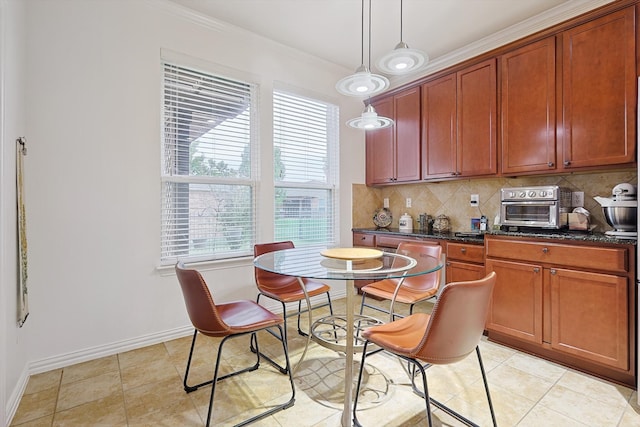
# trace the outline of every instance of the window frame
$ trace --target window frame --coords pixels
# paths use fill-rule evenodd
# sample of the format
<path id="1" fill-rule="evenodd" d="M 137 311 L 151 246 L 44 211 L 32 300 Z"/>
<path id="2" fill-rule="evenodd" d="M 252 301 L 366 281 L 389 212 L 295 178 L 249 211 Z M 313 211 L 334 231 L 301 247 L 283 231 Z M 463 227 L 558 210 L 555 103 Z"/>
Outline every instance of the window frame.
<path id="1" fill-rule="evenodd" d="M 320 247 L 337 245 L 339 238 L 339 211 L 339 133 L 340 129 L 339 114 L 339 104 L 325 99 L 321 96 L 298 89 L 276 84 L 273 89 L 273 119 L 272 123 L 273 133 L 272 147 L 273 151 L 273 172 L 274 194 L 273 201 L 274 205 L 273 232 L 276 240 L 292 240 L 296 246 L 316 246 Z M 325 123 L 326 139 L 326 160 L 327 164 L 326 179 L 324 183 L 318 181 L 308 182 L 302 182 L 282 180 L 278 180 L 276 176 L 277 161 L 276 156 L 278 141 L 276 137 L 276 127 L 278 123 L 276 108 L 278 94 L 288 97 L 296 98 L 297 102 L 306 101 L 310 103 L 321 104 L 327 109 L 327 119 Z M 278 189 L 290 190 L 326 190 L 329 194 L 327 201 L 331 203 L 330 232 L 330 238 L 323 242 L 305 243 L 290 236 L 281 234 L 278 225 Z"/>
<path id="2" fill-rule="evenodd" d="M 199 61 L 177 54 L 164 52 L 161 56 L 161 151 L 161 195 L 160 266 L 171 266 L 179 259 L 191 263 L 245 258 L 253 255 L 253 247 L 257 238 L 257 221 L 259 210 L 257 199 L 258 186 L 259 118 L 259 86 L 256 79 L 251 78 L 244 73 L 233 72 L 205 61 Z M 171 113 L 166 110 L 168 79 L 167 68 L 175 67 L 182 70 L 187 70 L 207 76 L 213 82 L 227 81 L 247 88 L 248 101 L 247 112 L 249 176 L 192 175 L 191 170 L 193 159 L 193 143 L 203 136 L 188 140 L 189 172 L 185 176 L 183 168 L 181 175 L 179 162 L 184 160 L 177 159 L 185 150 L 181 154 L 177 135 L 169 133 L 180 127 L 180 117 L 173 123 L 174 129 L 167 128 L 167 119 L 173 114 L 173 119 L 180 114 L 176 112 Z M 175 189 L 173 194 L 168 194 L 171 187 L 182 187 L 182 195 L 188 194 L 190 209 L 191 205 L 193 186 L 209 186 L 209 192 L 216 186 L 241 186 L 251 192 L 248 199 L 249 221 L 248 243 L 243 243 L 239 250 L 233 250 L 229 242 L 227 250 L 217 251 L 217 234 L 212 239 L 211 248 L 200 254 L 196 253 L 194 240 L 195 230 L 190 213 L 187 221 L 184 216 L 184 212 L 179 213 L 179 192 Z M 174 240 L 170 233 L 178 233 L 176 224 L 181 224 L 188 234 L 186 245 L 183 235 Z M 219 104 L 221 98 L 214 95 L 210 99 L 214 106 Z M 205 231 L 211 235 L 219 224 Z M 228 122 L 227 118 L 211 128 L 210 132 L 222 123 Z M 221 220 L 218 215 L 213 221 L 217 223 Z M 216 144 L 214 140 L 210 145 L 215 150 Z M 190 190 L 184 190 L 184 185 L 190 185 Z M 231 120 L 240 117 L 243 113 L 235 116 Z M 234 238 L 226 238 L 230 243 Z M 169 210 L 164 209 L 168 202 Z M 246 240 L 244 233 L 241 240 Z"/>

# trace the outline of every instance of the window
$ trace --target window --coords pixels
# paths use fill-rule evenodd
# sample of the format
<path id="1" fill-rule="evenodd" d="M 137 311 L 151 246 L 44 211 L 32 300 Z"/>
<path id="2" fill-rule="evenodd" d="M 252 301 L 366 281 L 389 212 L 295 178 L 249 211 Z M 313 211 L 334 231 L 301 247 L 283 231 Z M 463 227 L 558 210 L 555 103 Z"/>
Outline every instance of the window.
<path id="1" fill-rule="evenodd" d="M 255 238 L 255 170 L 254 166 L 256 86 L 250 83 L 242 82 L 165 62 L 163 86 L 163 152 L 161 177 L 162 187 L 161 264 L 173 264 L 178 259 L 194 261 L 228 258 L 251 255 Z"/>
<path id="2" fill-rule="evenodd" d="M 318 245 L 333 246 L 336 240 L 337 184 L 338 107 L 328 103 L 276 90 L 274 95 L 274 163 L 275 199 L 275 240 L 292 240 L 297 246 Z"/>

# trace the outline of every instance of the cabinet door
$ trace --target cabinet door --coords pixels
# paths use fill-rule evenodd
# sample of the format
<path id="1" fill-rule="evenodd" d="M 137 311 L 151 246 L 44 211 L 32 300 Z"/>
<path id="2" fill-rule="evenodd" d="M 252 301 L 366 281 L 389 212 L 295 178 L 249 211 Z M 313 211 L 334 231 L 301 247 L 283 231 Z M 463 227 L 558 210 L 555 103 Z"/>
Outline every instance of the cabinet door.
<path id="1" fill-rule="evenodd" d="M 456 172 L 456 142 L 457 138 L 456 107 L 456 75 L 452 74 L 427 83 L 422 86 L 422 173 L 424 179 L 437 178 L 455 176 Z"/>
<path id="2" fill-rule="evenodd" d="M 448 261 L 446 264 L 446 283 L 454 282 L 478 280 L 483 278 L 485 269 L 484 265 L 467 263 L 456 261 Z"/>
<path id="3" fill-rule="evenodd" d="M 464 176 L 470 176 L 489 175 L 497 173 L 496 134 L 496 59 L 490 59 L 457 73 L 457 120 L 458 124 L 457 167 L 457 174 Z"/>
<path id="4" fill-rule="evenodd" d="M 563 33 L 563 147 L 563 167 L 569 169 L 584 167 L 631 163 L 635 161 L 636 122 L 635 107 L 637 95 L 636 84 L 635 6 L 625 9 L 576 27 Z"/>
<path id="5" fill-rule="evenodd" d="M 555 37 L 550 37 L 539 42 L 531 44 L 501 56 L 502 85 L 501 102 L 501 123 L 502 127 L 501 140 L 502 155 L 501 170 L 503 174 L 513 174 L 536 171 L 554 171 L 556 167 L 556 96 Z"/>
<path id="6" fill-rule="evenodd" d="M 486 326 L 489 331 L 493 331 L 542 345 L 542 329 L 543 273 L 540 265 L 486 259 L 486 272 L 496 271 L 497 279 L 494 289 Z"/>
<path id="7" fill-rule="evenodd" d="M 393 182 L 395 178 L 395 155 L 394 126 L 386 128 L 370 131 L 366 131 L 366 184 L 369 185 L 389 183 Z M 393 111 L 394 105 L 393 98 L 388 98 L 378 102 L 373 105 L 379 115 L 384 117 L 393 118 Z"/>
<path id="8" fill-rule="evenodd" d="M 394 96 L 395 116 L 395 158 L 396 162 L 395 177 L 397 182 L 419 181 L 421 177 L 420 134 L 420 120 L 421 110 L 420 87 L 415 87 Z"/>
<path id="9" fill-rule="evenodd" d="M 561 269 L 551 269 L 550 276 L 552 321 L 551 344 L 554 349 L 593 361 L 625 370 L 629 369 L 629 322 L 628 285 L 626 277 Z"/>

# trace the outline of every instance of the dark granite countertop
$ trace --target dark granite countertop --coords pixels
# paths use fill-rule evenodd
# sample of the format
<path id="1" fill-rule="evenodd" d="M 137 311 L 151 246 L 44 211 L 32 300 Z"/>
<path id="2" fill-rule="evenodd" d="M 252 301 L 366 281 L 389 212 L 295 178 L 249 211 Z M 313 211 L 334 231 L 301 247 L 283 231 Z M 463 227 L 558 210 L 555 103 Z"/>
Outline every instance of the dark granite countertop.
<path id="1" fill-rule="evenodd" d="M 548 239 L 570 241 L 577 241 L 616 244 L 626 244 L 637 245 L 637 239 L 623 239 L 610 236 L 600 232 L 560 231 L 555 232 L 541 231 L 519 231 L 515 232 L 511 231 L 491 230 L 484 233 L 485 234 L 466 232 L 434 233 L 429 233 L 416 231 L 409 233 L 405 232 L 401 232 L 396 228 L 353 228 L 352 232 L 371 233 L 381 233 L 400 236 L 405 236 L 418 237 L 428 239 L 439 239 L 475 243 L 483 242 L 484 234 L 489 235 L 503 236 L 524 237 L 532 239 Z"/>

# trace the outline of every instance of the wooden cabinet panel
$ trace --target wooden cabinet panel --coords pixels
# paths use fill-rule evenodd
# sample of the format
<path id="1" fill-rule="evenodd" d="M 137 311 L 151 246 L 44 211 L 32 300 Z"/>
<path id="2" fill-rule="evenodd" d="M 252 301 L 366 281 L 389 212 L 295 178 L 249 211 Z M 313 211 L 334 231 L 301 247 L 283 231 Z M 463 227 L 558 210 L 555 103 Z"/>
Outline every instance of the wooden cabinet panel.
<path id="1" fill-rule="evenodd" d="M 504 261 L 487 259 L 485 265 L 487 273 L 495 270 L 498 280 L 494 288 L 487 324 L 487 329 L 512 336 L 533 343 L 542 344 L 542 326 L 543 278 L 542 267 L 538 265 L 519 262 Z"/>
<path id="2" fill-rule="evenodd" d="M 488 257 L 512 259 L 582 268 L 624 273 L 628 272 L 629 267 L 628 260 L 628 252 L 626 248 L 584 246 L 538 242 L 507 240 L 488 239 L 485 243 Z"/>
<path id="3" fill-rule="evenodd" d="M 497 173 L 496 135 L 496 99 L 497 95 L 496 86 L 496 59 L 490 59 L 457 73 L 457 118 L 458 124 L 457 173 L 462 176 L 470 176 L 489 175 Z"/>
<path id="4" fill-rule="evenodd" d="M 447 242 L 447 258 L 468 262 L 478 263 L 482 264 L 484 261 L 484 246 L 482 245 L 453 242 Z"/>
<path id="5" fill-rule="evenodd" d="M 627 384 L 635 384 L 635 366 L 632 362 L 635 354 L 635 286 L 633 260 L 629 260 L 635 253 L 633 245 L 554 244 L 523 239 L 488 236 L 485 240 L 487 258 L 486 271 L 496 271 L 497 278 L 487 326 L 490 338 L 597 375 Z"/>
<path id="6" fill-rule="evenodd" d="M 353 241 L 353 246 L 355 247 L 359 246 L 364 247 L 375 247 L 375 234 L 360 233 L 354 232 L 352 237 Z"/>
<path id="7" fill-rule="evenodd" d="M 394 97 L 395 111 L 394 109 L 395 131 L 395 174 L 396 182 L 402 182 L 417 181 L 421 179 L 420 132 L 421 105 L 420 92 L 420 86 L 403 92 Z"/>
<path id="8" fill-rule="evenodd" d="M 561 269 L 552 269 L 550 274 L 552 323 L 552 336 L 551 345 L 555 349 L 603 364 L 626 370 L 629 369 L 629 327 L 628 286 L 626 278 L 612 275 L 591 273 Z"/>
<path id="9" fill-rule="evenodd" d="M 501 57 L 501 127 L 501 173 L 506 174 L 517 174 L 525 172 L 540 171 L 554 172 L 556 168 L 556 84 L 555 37 L 553 36 L 508 53 Z"/>
<path id="10" fill-rule="evenodd" d="M 457 261 L 453 260 L 449 260 L 446 264 L 446 283 L 454 282 L 478 280 L 483 278 L 485 274 L 484 275 L 485 268 L 483 264 L 476 264 Z"/>
<path id="11" fill-rule="evenodd" d="M 457 136 L 456 105 L 456 75 L 455 73 L 427 83 L 422 86 L 422 167 L 423 179 L 437 178 L 455 176 L 456 172 L 456 152 Z"/>
<path id="12" fill-rule="evenodd" d="M 394 127 L 390 127 L 373 131 L 368 131 L 366 135 L 366 181 L 367 185 L 391 183 L 395 177 L 394 152 L 395 154 Z M 394 103 L 392 98 L 387 98 L 373 104 L 378 114 L 378 115 L 391 118 L 393 114 Z"/>
<path id="13" fill-rule="evenodd" d="M 429 244 L 437 245 L 441 244 L 436 240 L 432 240 L 424 239 L 420 237 L 410 236 L 403 236 L 383 235 L 381 234 L 376 236 L 376 246 L 386 248 L 391 248 L 396 249 L 398 245 L 402 242 L 416 242 L 414 241 L 423 242 Z"/>
<path id="14" fill-rule="evenodd" d="M 420 134 L 420 121 L 421 109 L 420 86 L 402 92 L 394 96 L 377 101 L 373 105 L 379 115 L 394 119 L 395 123 L 392 127 L 366 132 L 366 185 L 376 185 L 405 182 L 419 181 L 421 177 Z"/>
<path id="15" fill-rule="evenodd" d="M 562 136 L 563 154 L 563 166 L 567 169 L 631 163 L 635 162 L 636 122 L 635 108 L 637 96 L 635 16 L 634 6 L 615 12 L 564 32 L 562 36 L 563 78 L 563 132 Z"/>

